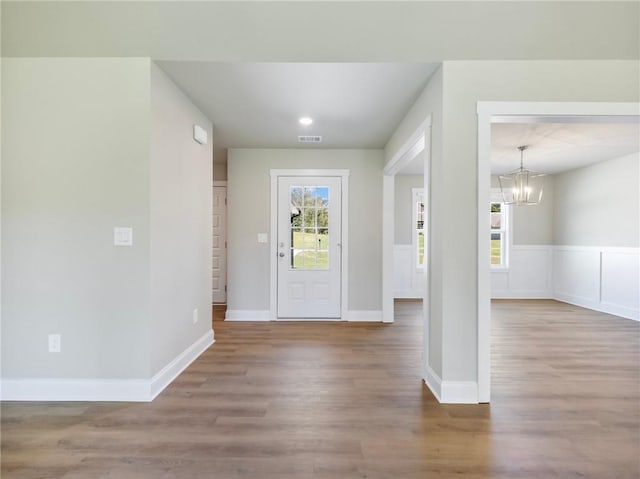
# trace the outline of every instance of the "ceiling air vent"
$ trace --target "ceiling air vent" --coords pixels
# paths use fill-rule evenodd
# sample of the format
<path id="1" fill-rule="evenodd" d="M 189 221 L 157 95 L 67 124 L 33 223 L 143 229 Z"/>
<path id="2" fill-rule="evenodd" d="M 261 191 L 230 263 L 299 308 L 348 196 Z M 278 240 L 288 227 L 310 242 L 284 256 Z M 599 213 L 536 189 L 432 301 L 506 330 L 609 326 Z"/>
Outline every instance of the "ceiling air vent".
<path id="1" fill-rule="evenodd" d="M 321 143 L 322 141 L 322 136 L 298 136 L 298 142 L 303 143 Z"/>

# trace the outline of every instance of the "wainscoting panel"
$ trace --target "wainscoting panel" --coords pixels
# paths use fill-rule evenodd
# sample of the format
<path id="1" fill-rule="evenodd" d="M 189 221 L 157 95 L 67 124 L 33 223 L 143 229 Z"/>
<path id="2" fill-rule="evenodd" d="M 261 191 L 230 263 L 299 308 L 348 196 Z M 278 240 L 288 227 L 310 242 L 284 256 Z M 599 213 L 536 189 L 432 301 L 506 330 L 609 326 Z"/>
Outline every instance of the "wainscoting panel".
<path id="1" fill-rule="evenodd" d="M 536 245 L 519 245 L 511 247 L 508 269 L 494 269 L 491 274 L 492 290 L 492 298 L 512 298 L 521 299 L 528 298 L 547 299 L 552 297 L 552 246 Z"/>
<path id="2" fill-rule="evenodd" d="M 640 308 L 640 256 L 637 251 L 601 251 L 601 286 L 600 301 L 603 306 L 617 311 L 625 316 L 638 318 L 638 312 Z"/>
<path id="3" fill-rule="evenodd" d="M 635 248 L 556 246 L 554 253 L 554 299 L 635 320 L 640 320 L 640 249 Z"/>
<path id="4" fill-rule="evenodd" d="M 598 249 L 570 247 L 555 247 L 553 266 L 554 290 L 554 296 L 560 298 L 569 298 L 573 301 L 583 302 L 584 304 L 598 302 L 599 297 L 600 269 L 600 253 Z"/>
<path id="5" fill-rule="evenodd" d="M 640 320 L 640 248 L 630 248 L 569 246 L 525 246 L 519 245 L 512 247 L 508 269 L 493 270 L 491 274 L 492 298 L 538 299 L 553 299 L 631 319 Z"/>
<path id="6" fill-rule="evenodd" d="M 394 244 L 394 298 L 423 298 L 422 286 L 426 284 L 424 280 L 424 273 L 415 267 L 413 254 L 412 245 L 398 244 Z"/>

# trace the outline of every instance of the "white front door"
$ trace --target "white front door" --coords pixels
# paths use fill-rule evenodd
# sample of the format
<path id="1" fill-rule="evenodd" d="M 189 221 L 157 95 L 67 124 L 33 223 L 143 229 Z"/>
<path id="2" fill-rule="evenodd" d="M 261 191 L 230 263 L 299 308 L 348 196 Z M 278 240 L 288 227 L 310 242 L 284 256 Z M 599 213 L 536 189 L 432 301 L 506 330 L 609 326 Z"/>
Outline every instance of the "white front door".
<path id="1" fill-rule="evenodd" d="M 226 303 L 226 187 L 222 186 L 213 186 L 213 217 L 212 222 L 213 232 L 212 270 L 213 282 L 213 303 Z"/>
<path id="2" fill-rule="evenodd" d="M 280 176 L 278 180 L 278 230 L 277 249 L 278 291 L 277 314 L 278 318 L 341 318 L 341 278 L 342 256 L 341 252 L 342 194 L 340 177 L 298 177 Z"/>

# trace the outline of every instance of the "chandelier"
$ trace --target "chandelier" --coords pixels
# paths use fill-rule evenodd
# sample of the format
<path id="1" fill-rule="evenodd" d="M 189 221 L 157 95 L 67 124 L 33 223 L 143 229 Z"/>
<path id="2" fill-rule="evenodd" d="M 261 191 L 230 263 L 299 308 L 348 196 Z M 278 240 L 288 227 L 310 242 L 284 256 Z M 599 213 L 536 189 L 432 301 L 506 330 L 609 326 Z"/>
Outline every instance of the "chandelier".
<path id="1" fill-rule="evenodd" d="M 503 202 L 508 205 L 538 205 L 542 199 L 544 174 L 536 173 L 524 168 L 523 163 L 523 153 L 529 147 L 525 146 L 519 146 L 520 156 L 520 167 L 514 171 L 498 176 Z"/>

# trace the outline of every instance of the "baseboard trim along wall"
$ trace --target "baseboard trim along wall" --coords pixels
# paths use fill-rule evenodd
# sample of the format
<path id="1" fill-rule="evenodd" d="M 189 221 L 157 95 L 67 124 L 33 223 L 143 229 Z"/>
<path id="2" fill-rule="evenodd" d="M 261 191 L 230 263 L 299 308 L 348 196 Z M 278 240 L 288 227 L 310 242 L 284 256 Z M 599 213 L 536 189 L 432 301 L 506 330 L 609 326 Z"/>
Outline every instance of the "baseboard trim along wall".
<path id="1" fill-rule="evenodd" d="M 271 314 L 269 310 L 227 310 L 225 314 L 225 320 L 232 321 L 271 321 Z"/>
<path id="2" fill-rule="evenodd" d="M 354 322 L 382 322 L 383 318 L 382 310 L 349 310 L 343 320 Z"/>
<path id="3" fill-rule="evenodd" d="M 213 330 L 209 330 L 159 372 L 150 379 L 72 379 L 5 378 L 1 379 L 0 398 L 4 401 L 102 401 L 125 402 L 150 402 L 196 359 L 215 342 Z"/>
<path id="4" fill-rule="evenodd" d="M 440 403 L 447 404 L 478 404 L 478 389 L 477 382 L 471 381 L 443 381 L 435 371 L 429 366 L 427 366 L 424 379 L 425 383 Z"/>
<path id="5" fill-rule="evenodd" d="M 282 318 L 277 320 L 282 321 L 340 321 L 363 322 L 382 322 L 382 310 L 348 310 L 344 317 L 340 318 Z M 225 316 L 225 320 L 230 321 L 272 321 L 270 310 L 227 310 Z"/>
<path id="6" fill-rule="evenodd" d="M 213 329 L 211 329 L 204 334 L 200 338 L 152 377 L 150 384 L 150 400 L 154 399 L 195 360 L 215 342 Z"/>

